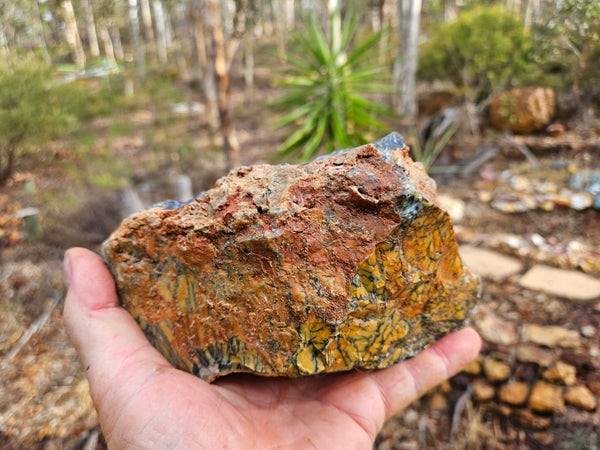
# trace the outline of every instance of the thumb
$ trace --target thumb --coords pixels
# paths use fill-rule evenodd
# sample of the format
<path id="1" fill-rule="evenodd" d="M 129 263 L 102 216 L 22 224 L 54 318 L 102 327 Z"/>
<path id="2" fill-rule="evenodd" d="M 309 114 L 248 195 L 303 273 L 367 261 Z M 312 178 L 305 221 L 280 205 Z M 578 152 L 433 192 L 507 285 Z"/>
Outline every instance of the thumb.
<path id="1" fill-rule="evenodd" d="M 81 248 L 72 248 L 65 253 L 64 269 L 69 288 L 65 301 L 63 319 L 69 337 L 78 352 L 88 379 L 92 398 L 101 418 L 108 416 L 102 412 L 118 410 L 123 406 L 119 404 L 123 399 L 131 398 L 148 379 L 158 371 L 172 366 L 152 347 L 135 321 L 124 309 L 118 306 L 116 291 L 113 279 L 100 257 L 91 251 Z"/>

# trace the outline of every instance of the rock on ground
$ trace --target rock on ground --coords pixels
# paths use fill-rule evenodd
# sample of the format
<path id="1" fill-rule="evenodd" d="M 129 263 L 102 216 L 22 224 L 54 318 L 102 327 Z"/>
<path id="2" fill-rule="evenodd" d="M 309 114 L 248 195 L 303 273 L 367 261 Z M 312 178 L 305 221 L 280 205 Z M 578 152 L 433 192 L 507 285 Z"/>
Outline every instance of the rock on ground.
<path id="1" fill-rule="evenodd" d="M 531 391 L 528 402 L 529 408 L 533 411 L 543 413 L 560 413 L 564 412 L 564 401 L 561 387 L 542 381 L 537 381 L 534 385 Z"/>
<path id="2" fill-rule="evenodd" d="M 514 258 L 506 256 L 494 251 L 479 248 L 467 245 L 460 246 L 460 255 L 467 266 L 483 277 L 496 281 L 501 281 L 520 272 L 523 266 L 521 262 Z"/>
<path id="3" fill-rule="evenodd" d="M 529 386 L 523 382 L 516 381 L 505 384 L 501 386 L 499 392 L 499 396 L 500 400 L 511 405 L 516 406 L 523 405 L 526 401 L 529 390 Z"/>
<path id="4" fill-rule="evenodd" d="M 522 333 L 523 337 L 523 342 L 528 343 L 528 342 L 552 348 L 558 347 L 565 348 L 573 348 L 581 346 L 581 339 L 579 333 L 576 331 L 554 325 L 544 326 L 533 324 L 524 324 Z"/>
<path id="5" fill-rule="evenodd" d="M 596 409 L 598 403 L 596 398 L 592 392 L 585 386 L 581 385 L 577 385 L 569 388 L 566 392 L 564 396 L 565 402 L 568 404 L 584 410 L 592 411 Z"/>
<path id="6" fill-rule="evenodd" d="M 554 92 L 551 88 L 543 87 L 519 87 L 502 92 L 492 99 L 489 107 L 491 123 L 501 131 L 509 130 L 518 134 L 529 134 L 548 125 L 554 115 L 555 109 L 555 97 Z"/>
<path id="7" fill-rule="evenodd" d="M 539 264 L 531 268 L 519 281 L 520 285 L 528 289 L 544 291 L 549 294 L 567 298 L 573 300 L 592 300 L 600 298 L 600 280 L 589 275 L 580 272 L 555 268 Z"/>

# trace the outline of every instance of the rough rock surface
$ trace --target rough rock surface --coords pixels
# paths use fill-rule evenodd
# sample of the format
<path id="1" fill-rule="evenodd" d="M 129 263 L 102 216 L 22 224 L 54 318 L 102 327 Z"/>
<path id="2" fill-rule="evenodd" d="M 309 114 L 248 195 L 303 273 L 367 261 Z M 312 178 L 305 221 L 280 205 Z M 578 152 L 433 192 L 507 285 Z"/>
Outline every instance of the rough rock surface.
<path id="1" fill-rule="evenodd" d="M 548 125 L 555 113 L 555 97 L 554 92 L 551 88 L 543 87 L 519 87 L 502 92 L 492 99 L 489 106 L 490 116 L 490 120 L 495 127 L 501 130 L 509 130 L 518 134 L 527 134 L 540 129 Z"/>
<path id="2" fill-rule="evenodd" d="M 449 215 L 437 206 L 433 183 L 419 164 L 412 163 L 401 135 L 393 134 L 376 143 L 340 152 L 304 165 L 262 165 L 239 168 L 217 182 L 215 187 L 186 204 L 167 202 L 126 219 L 103 245 L 103 254 L 115 278 L 121 303 L 136 319 L 152 343 L 176 366 L 209 381 L 231 372 L 252 372 L 270 376 L 282 375 L 291 377 L 359 368 L 368 369 L 386 367 L 415 354 L 439 338 L 463 326 L 480 292 L 479 279 L 461 264 Z"/>

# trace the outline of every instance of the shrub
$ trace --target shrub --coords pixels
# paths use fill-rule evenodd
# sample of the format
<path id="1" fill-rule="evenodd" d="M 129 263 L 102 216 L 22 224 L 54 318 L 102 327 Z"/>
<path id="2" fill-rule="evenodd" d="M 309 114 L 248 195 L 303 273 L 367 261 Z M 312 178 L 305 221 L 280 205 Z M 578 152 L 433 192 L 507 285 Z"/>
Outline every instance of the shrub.
<path id="1" fill-rule="evenodd" d="M 62 100 L 52 85 L 49 68 L 43 64 L 27 62 L 16 65 L 9 69 L 5 68 L 0 70 L 0 186 L 6 182 L 11 175 L 17 160 L 30 145 L 39 143 L 56 136 L 76 122 L 63 108 Z"/>
<path id="2" fill-rule="evenodd" d="M 481 6 L 460 14 L 456 20 L 438 25 L 433 30 L 430 38 L 422 45 L 419 71 L 419 75 L 426 80 L 447 79 L 464 90 L 467 100 L 479 101 L 487 97 L 495 90 L 509 86 L 518 80 L 530 75 L 534 67 L 532 59 L 532 38 L 525 30 L 519 18 L 500 7 Z"/>
<path id="3" fill-rule="evenodd" d="M 597 89 L 598 85 L 598 73 L 600 69 L 600 3 L 596 0 L 564 0 L 556 3 L 548 20 L 535 29 L 535 54 L 537 63 L 546 70 L 556 74 L 555 83 L 558 87 L 571 87 L 574 92 L 579 103 L 585 103 L 586 98 L 583 94 L 587 91 Z"/>

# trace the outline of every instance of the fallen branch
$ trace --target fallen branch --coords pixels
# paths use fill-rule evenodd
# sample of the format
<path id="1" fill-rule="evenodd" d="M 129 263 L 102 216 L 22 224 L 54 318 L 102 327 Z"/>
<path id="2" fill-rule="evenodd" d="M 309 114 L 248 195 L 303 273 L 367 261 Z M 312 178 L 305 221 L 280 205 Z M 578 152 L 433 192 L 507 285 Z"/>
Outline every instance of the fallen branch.
<path id="1" fill-rule="evenodd" d="M 537 159 L 529 149 L 526 145 L 519 141 L 510 133 L 504 133 L 503 137 L 512 145 L 523 154 L 530 163 L 536 170 L 541 168 L 541 165 Z"/>
<path id="2" fill-rule="evenodd" d="M 51 304 L 46 311 L 45 311 L 31 324 L 27 331 L 23 334 L 15 346 L 8 354 L 8 360 L 11 361 L 21 350 L 36 333 L 43 327 L 50 317 L 51 313 L 60 301 L 60 297 L 57 293 L 53 293 L 53 300 Z"/>
<path id="3" fill-rule="evenodd" d="M 98 443 L 100 434 L 100 427 L 101 426 L 97 425 L 90 430 L 89 430 L 83 441 L 82 440 L 83 446 L 79 448 L 83 450 L 94 450 L 98 447 Z"/>
<path id="4" fill-rule="evenodd" d="M 470 383 L 466 390 L 459 398 L 456 403 L 452 417 L 451 427 L 450 432 L 450 439 L 453 439 L 458 429 L 461 417 L 466 406 L 471 397 L 473 392 L 473 388 Z"/>
<path id="5" fill-rule="evenodd" d="M 556 137 L 542 136 L 514 136 L 513 139 L 518 142 L 526 146 L 533 151 L 542 152 L 546 152 L 555 151 L 563 149 L 570 149 L 576 151 L 592 151 L 600 149 L 600 142 L 598 138 L 584 139 L 579 137 L 567 136 Z"/>
<path id="6" fill-rule="evenodd" d="M 466 164 L 460 171 L 464 174 L 469 174 L 471 173 L 491 159 L 497 155 L 500 151 L 499 147 L 493 146 L 491 147 L 485 147 L 480 150 L 473 160 Z"/>

